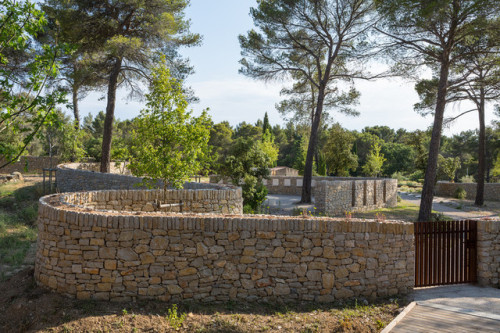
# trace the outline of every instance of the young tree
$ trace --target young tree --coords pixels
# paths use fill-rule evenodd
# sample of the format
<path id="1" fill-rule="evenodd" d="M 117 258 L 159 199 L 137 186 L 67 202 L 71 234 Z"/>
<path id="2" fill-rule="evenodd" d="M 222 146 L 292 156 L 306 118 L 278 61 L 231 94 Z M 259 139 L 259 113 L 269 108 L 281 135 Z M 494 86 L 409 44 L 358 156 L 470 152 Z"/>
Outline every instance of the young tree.
<path id="1" fill-rule="evenodd" d="M 330 98 L 335 99 L 342 95 L 334 84 L 341 80 L 349 82 L 355 77 L 362 76 L 362 67 L 360 63 L 362 46 L 366 45 L 365 37 L 372 24 L 374 17 L 370 15 L 372 11 L 372 2 L 360 0 L 280 0 L 278 1 L 258 1 L 258 8 L 252 8 L 250 13 L 256 26 L 261 31 L 250 30 L 247 35 L 239 37 L 243 56 L 241 73 L 254 78 L 264 80 L 292 79 L 296 84 L 306 84 L 305 91 L 309 91 L 309 85 L 315 94 L 310 108 L 306 108 L 308 115 L 313 109 L 309 143 L 306 156 L 301 202 L 311 202 L 311 185 L 313 165 L 318 133 L 323 115 L 325 103 Z"/>
<path id="2" fill-rule="evenodd" d="M 135 121 L 135 129 L 133 134 L 134 142 L 133 149 L 135 156 L 130 163 L 129 168 L 134 175 L 144 177 L 144 183 L 149 187 L 154 187 L 161 179 L 165 191 L 168 185 L 177 188 L 182 188 L 184 183 L 192 176 L 196 174 L 204 167 L 208 152 L 208 142 L 210 135 L 210 119 L 205 111 L 198 117 L 192 117 L 191 113 L 186 110 L 188 105 L 180 82 L 170 76 L 171 75 L 164 59 L 160 65 L 152 73 L 152 81 L 150 87 L 150 91 L 146 96 L 147 104 Z"/>
<path id="3" fill-rule="evenodd" d="M 456 52 L 458 45 L 466 42 L 474 28 L 480 26 L 485 17 L 490 17 L 498 12 L 498 1 L 490 0 L 453 0 L 433 1 L 411 0 L 375 0 L 381 18 L 382 26 L 378 30 L 393 41 L 386 47 L 398 61 L 397 69 L 407 73 L 415 73 L 415 69 L 424 65 L 429 65 L 437 75 L 438 81 L 434 112 L 434 120 L 418 220 L 423 221 L 429 220 L 431 216 L 434 184 L 437 172 L 437 163 L 445 108 L 447 103 L 449 73 L 457 66 L 459 60 L 466 55 Z"/>
<path id="4" fill-rule="evenodd" d="M 8 0 L 0 2 L 0 138 L 18 138 L 22 135 L 24 139 L 15 141 L 0 140 L 0 156 L 4 157 L 0 164 L 0 169 L 15 161 L 23 154 L 27 147 L 43 126 L 55 122 L 57 118 L 54 112 L 57 105 L 64 102 L 64 93 L 56 90 L 47 90 L 47 81 L 51 78 L 55 78 L 58 74 L 58 65 L 57 58 L 67 50 L 64 44 L 52 48 L 47 45 L 38 45 L 35 40 L 36 36 L 44 27 L 46 20 L 42 12 L 36 9 L 34 4 L 29 1 L 14 1 Z"/>
<path id="5" fill-rule="evenodd" d="M 60 6 L 62 10 L 74 12 L 79 23 L 79 38 L 76 42 L 83 49 L 90 53 L 92 58 L 92 64 L 98 69 L 97 73 L 104 73 L 107 87 L 107 97 L 106 116 L 102 144 L 101 172 L 109 172 L 116 92 L 119 85 L 127 85 L 132 97 L 140 92 L 140 83 L 149 78 L 149 72 L 152 66 L 159 61 L 159 54 L 166 54 L 175 74 L 187 68 L 186 63 L 177 59 L 177 48 L 182 45 L 196 45 L 200 40 L 200 35 L 189 33 L 189 21 L 184 18 L 184 9 L 188 6 L 189 0 L 133 0 L 127 1 L 103 0 L 52 0 L 48 4 L 54 6 Z"/>
<path id="6" fill-rule="evenodd" d="M 373 144 L 369 153 L 367 157 L 366 163 L 364 164 L 362 169 L 365 175 L 373 177 L 378 177 L 382 169 L 383 164 L 386 160 L 381 152 L 381 145 L 378 143 Z"/>

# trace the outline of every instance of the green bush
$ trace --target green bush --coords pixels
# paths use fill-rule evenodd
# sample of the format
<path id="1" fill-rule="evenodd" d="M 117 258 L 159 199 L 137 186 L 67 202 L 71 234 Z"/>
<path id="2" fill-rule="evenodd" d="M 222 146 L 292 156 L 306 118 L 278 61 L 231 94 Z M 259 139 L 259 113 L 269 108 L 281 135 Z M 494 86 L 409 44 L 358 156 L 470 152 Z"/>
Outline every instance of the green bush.
<path id="1" fill-rule="evenodd" d="M 413 181 L 419 182 L 420 181 L 424 178 L 425 175 L 423 171 L 422 170 L 418 170 L 411 174 L 410 174 L 408 178 Z"/>
<path id="2" fill-rule="evenodd" d="M 475 180 L 473 176 L 471 175 L 467 176 L 462 176 L 464 177 L 460 178 L 460 182 L 463 183 L 475 183 Z"/>
<path id="3" fill-rule="evenodd" d="M 461 187 L 458 187 L 456 191 L 455 192 L 455 197 L 458 199 L 465 199 L 467 194 L 465 189 Z"/>
<path id="4" fill-rule="evenodd" d="M 31 226 L 35 225 L 38 213 L 37 206 L 36 204 L 21 208 L 16 214 L 17 218 L 24 224 Z"/>
<path id="5" fill-rule="evenodd" d="M 408 180 L 408 178 L 407 177 L 402 174 L 404 173 L 397 171 L 399 172 L 394 172 L 391 176 L 392 179 L 397 179 L 398 181 L 399 184 L 400 182 Z"/>

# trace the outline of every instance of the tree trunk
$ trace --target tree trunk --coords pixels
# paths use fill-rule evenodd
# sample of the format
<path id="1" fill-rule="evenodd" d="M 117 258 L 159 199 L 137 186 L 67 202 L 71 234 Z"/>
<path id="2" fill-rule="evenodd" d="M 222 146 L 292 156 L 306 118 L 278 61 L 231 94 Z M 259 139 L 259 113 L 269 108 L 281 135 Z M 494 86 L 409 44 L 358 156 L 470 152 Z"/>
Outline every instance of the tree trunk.
<path id="1" fill-rule="evenodd" d="M 479 138 L 478 161 L 478 169 L 477 188 L 475 201 L 475 205 L 480 206 L 484 206 L 484 194 L 485 172 L 485 167 L 486 163 L 485 156 L 486 149 L 485 130 L 485 95 L 484 88 L 480 88 L 480 101 L 478 109 L 479 117 Z"/>
<path id="2" fill-rule="evenodd" d="M 418 221 L 430 221 L 432 209 L 432 205 L 434 188 L 437 171 L 437 163 L 440 145 L 440 140 L 445 109 L 446 105 L 447 85 L 449 70 L 449 63 L 444 61 L 441 65 L 440 75 L 433 127 L 430 145 L 427 165 L 422 192 Z"/>
<path id="3" fill-rule="evenodd" d="M 106 114 L 103 131 L 102 153 L 100 171 L 106 173 L 110 173 L 110 157 L 112 137 L 112 132 L 113 126 L 116 95 L 118 77 L 121 69 L 122 59 L 117 59 L 114 65 L 109 79 L 108 90 Z"/>
<path id="4" fill-rule="evenodd" d="M 323 86 L 319 89 L 318 96 L 318 100 L 316 108 L 316 112 L 311 125 L 311 130 L 304 170 L 303 183 L 301 199 L 300 203 L 311 203 L 311 198 L 312 194 L 311 187 L 312 182 L 313 160 L 314 155 L 316 147 L 316 143 L 318 135 L 318 130 L 320 123 L 323 107 L 325 86 Z"/>
<path id="5" fill-rule="evenodd" d="M 72 90 L 72 94 L 73 110 L 75 122 L 75 129 L 77 129 L 78 131 L 80 124 L 80 118 L 78 104 L 78 87 L 77 87 L 74 85 L 73 84 Z"/>

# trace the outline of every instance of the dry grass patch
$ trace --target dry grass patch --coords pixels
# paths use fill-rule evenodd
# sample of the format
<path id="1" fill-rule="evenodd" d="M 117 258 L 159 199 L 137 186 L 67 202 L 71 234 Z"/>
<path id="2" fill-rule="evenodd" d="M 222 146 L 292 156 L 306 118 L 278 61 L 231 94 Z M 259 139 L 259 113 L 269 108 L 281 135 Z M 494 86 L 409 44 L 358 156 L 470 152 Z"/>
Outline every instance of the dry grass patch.
<path id="1" fill-rule="evenodd" d="M 403 299 L 383 299 L 370 303 L 363 301 L 354 301 L 321 305 L 312 303 L 290 304 L 243 303 L 208 304 L 186 303 L 177 305 L 156 301 L 144 301 L 120 303 L 75 300 L 37 287 L 33 279 L 33 270 L 25 270 L 6 282 L 0 283 L 0 332 L 22 332 L 26 331 L 49 332 L 205 332 L 378 332 L 392 320 L 408 302 Z"/>

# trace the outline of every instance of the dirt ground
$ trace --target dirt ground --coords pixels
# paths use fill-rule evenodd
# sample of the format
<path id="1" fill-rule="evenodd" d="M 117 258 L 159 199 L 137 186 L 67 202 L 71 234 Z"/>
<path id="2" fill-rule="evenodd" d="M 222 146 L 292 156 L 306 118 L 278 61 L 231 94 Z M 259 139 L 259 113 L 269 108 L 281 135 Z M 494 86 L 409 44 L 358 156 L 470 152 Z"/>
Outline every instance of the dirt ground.
<path id="1" fill-rule="evenodd" d="M 283 304 L 235 303 L 231 302 L 223 304 L 180 304 L 176 316 L 172 304 L 156 301 L 143 301 L 124 303 L 117 303 L 75 300 L 46 290 L 37 286 L 33 278 L 33 269 L 25 269 L 0 285 L 0 332 L 172 332 L 176 331 L 185 332 L 378 332 L 392 320 L 408 302 L 403 299 L 388 299 L 369 304 L 365 301 L 321 305 L 309 303 L 290 305 Z M 177 330 L 173 327 L 180 322 Z"/>

